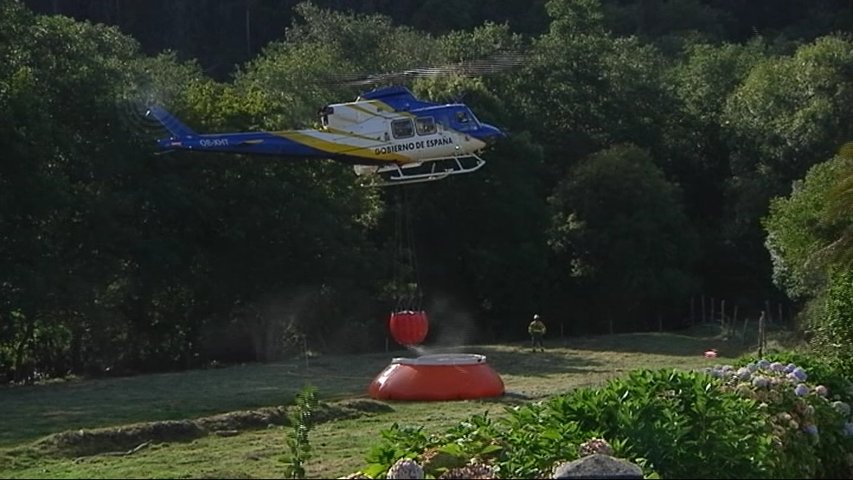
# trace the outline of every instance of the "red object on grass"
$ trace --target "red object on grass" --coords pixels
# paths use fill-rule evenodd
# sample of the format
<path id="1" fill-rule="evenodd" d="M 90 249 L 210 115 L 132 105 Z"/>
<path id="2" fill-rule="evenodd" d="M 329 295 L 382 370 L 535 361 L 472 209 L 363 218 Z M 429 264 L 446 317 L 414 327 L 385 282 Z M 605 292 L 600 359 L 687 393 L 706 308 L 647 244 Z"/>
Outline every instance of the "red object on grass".
<path id="1" fill-rule="evenodd" d="M 502 396 L 505 392 L 502 379 L 486 362 L 486 356 L 475 354 L 435 354 L 412 358 L 396 358 L 373 380 L 368 389 L 369 394 L 373 399 L 388 400 L 406 400 L 435 401 L 473 399 Z"/>
<path id="2" fill-rule="evenodd" d="M 428 332 L 428 319 L 425 311 L 399 311 L 391 313 L 389 322 L 390 332 L 395 341 L 402 345 L 415 345 L 420 343 L 425 339 Z"/>

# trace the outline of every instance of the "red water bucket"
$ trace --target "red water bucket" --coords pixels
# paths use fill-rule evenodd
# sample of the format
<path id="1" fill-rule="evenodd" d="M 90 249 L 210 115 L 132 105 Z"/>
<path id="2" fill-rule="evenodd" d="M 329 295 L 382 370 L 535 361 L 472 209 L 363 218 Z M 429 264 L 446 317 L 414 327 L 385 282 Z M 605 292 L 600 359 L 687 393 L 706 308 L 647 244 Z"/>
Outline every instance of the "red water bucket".
<path id="1" fill-rule="evenodd" d="M 425 339 L 428 332 L 428 319 L 425 311 L 399 311 L 391 313 L 389 323 L 391 334 L 395 341 L 402 345 L 415 345 L 420 343 Z"/>

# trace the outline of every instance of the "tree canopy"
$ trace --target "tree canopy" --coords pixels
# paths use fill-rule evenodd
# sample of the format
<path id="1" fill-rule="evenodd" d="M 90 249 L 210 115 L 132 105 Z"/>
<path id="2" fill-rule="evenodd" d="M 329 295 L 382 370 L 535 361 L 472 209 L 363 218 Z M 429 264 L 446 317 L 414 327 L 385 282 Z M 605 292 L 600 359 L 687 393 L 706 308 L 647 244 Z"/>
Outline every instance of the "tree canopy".
<path id="1" fill-rule="evenodd" d="M 709 0 L 568 0 L 489 2 L 284 2 L 267 1 L 31 2 L 0 0 L 0 361 L 8 381 L 70 373 L 131 372 L 193 367 L 215 361 L 272 360 L 308 343 L 323 350 L 358 351 L 382 347 L 398 263 L 400 203 L 405 198 L 423 290 L 436 332 L 464 329 L 467 341 L 517 339 L 531 311 L 570 325 L 569 334 L 683 327 L 694 295 L 738 299 L 746 313 L 757 311 L 766 299 L 793 303 L 820 297 L 845 306 L 850 253 L 850 165 L 840 145 L 850 140 L 853 49 L 850 2 L 762 1 L 734 3 Z M 311 126 L 318 106 L 353 99 L 361 92 L 342 79 L 479 59 L 503 52 L 523 52 L 523 64 L 485 76 L 452 75 L 401 80 L 419 96 L 436 101 L 462 100 L 484 121 L 497 125 L 509 135 L 485 154 L 488 164 L 475 174 L 394 190 L 361 188 L 350 167 L 330 160 L 298 161 L 210 153 L 155 155 L 155 140 L 165 133 L 143 115 L 146 102 L 159 101 L 199 132 L 269 130 Z"/>

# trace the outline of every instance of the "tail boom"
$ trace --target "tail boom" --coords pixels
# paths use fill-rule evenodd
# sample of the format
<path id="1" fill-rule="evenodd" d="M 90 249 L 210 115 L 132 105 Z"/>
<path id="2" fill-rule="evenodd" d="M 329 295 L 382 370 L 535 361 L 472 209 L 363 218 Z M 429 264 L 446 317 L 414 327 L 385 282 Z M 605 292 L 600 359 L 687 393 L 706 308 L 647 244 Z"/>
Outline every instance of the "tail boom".
<path id="1" fill-rule="evenodd" d="M 184 124 L 174 116 L 158 105 L 152 105 L 146 113 L 146 116 L 151 116 L 161 123 L 174 137 L 185 137 L 196 136 L 197 133 Z"/>

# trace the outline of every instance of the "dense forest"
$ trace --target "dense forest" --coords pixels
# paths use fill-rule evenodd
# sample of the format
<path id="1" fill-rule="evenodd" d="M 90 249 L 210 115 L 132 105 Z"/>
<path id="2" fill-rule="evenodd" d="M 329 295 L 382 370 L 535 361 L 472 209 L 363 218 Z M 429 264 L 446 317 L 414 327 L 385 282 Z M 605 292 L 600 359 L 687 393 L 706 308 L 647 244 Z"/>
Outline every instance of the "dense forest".
<path id="1" fill-rule="evenodd" d="M 768 301 L 783 308 L 783 320 L 799 327 L 817 347 L 840 351 L 853 330 L 853 201 L 853 149 L 844 146 L 853 136 L 853 1 L 681 0 L 390 1 L 154 0 L 145 2 L 83 0 L 0 2 L 0 377 L 14 382 L 71 374 L 123 373 L 197 367 L 219 362 L 276 360 L 308 344 L 316 350 L 352 352 L 384 348 L 387 318 L 401 283 L 414 274 L 404 258 L 417 258 L 416 280 L 431 320 L 431 343 L 519 340 L 533 311 L 541 313 L 554 334 L 572 335 L 681 328 L 696 320 L 699 299 L 725 299 L 753 319 Z M 164 130 L 144 116 L 147 104 L 160 102 L 199 131 L 273 130 L 312 125 L 320 105 L 353 100 L 361 91 L 336 79 L 481 59 L 500 52 L 524 52 L 522 65 L 487 76 L 442 75 L 404 81 L 419 96 L 436 101 L 464 101 L 482 120 L 500 126 L 509 136 L 485 154 L 487 165 L 477 173 L 430 183 L 385 189 L 362 188 L 350 167 L 331 161 L 297 161 L 218 154 L 154 154 Z"/>

